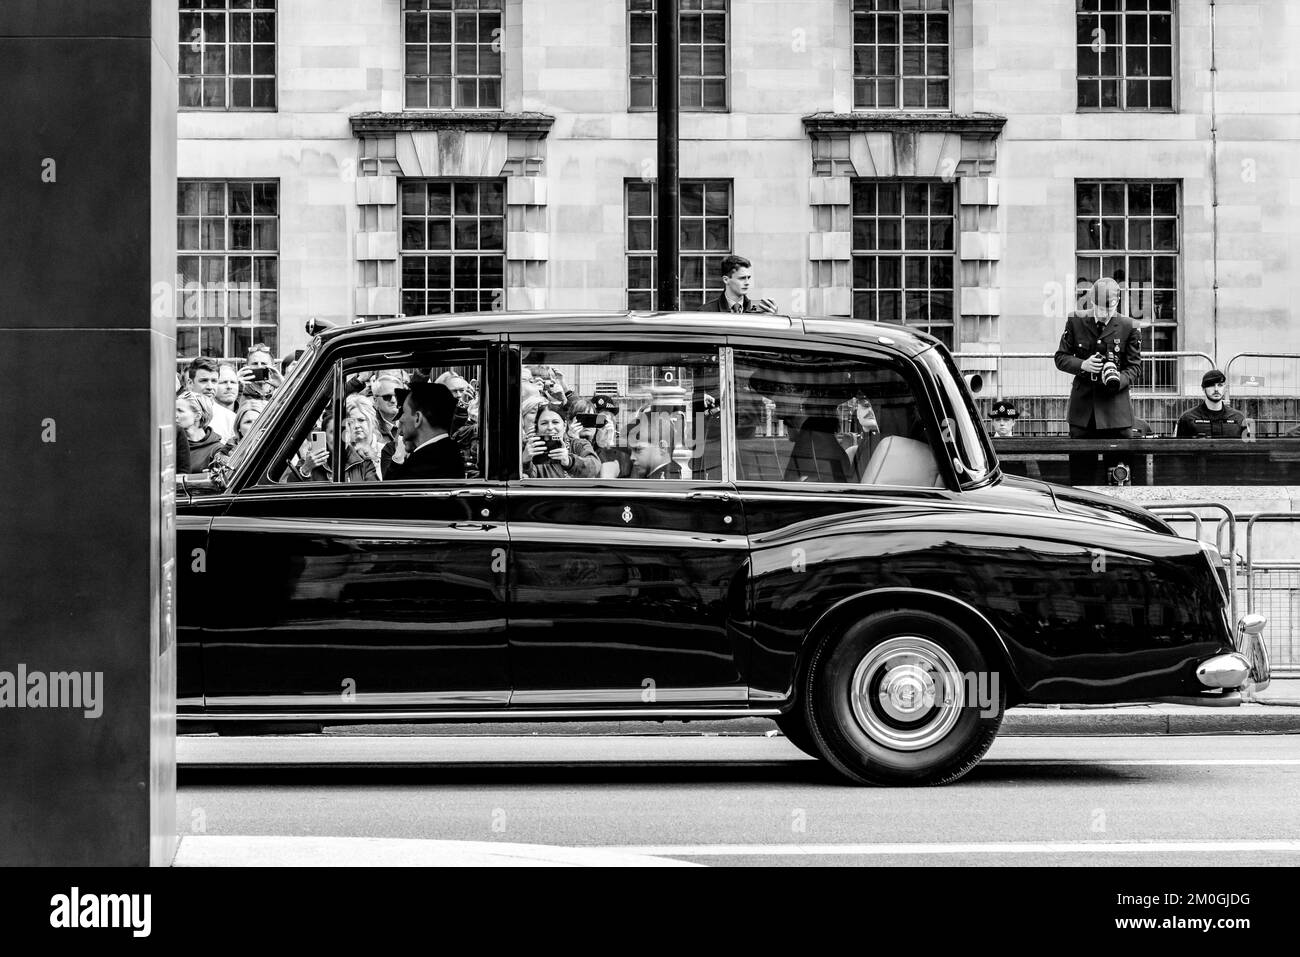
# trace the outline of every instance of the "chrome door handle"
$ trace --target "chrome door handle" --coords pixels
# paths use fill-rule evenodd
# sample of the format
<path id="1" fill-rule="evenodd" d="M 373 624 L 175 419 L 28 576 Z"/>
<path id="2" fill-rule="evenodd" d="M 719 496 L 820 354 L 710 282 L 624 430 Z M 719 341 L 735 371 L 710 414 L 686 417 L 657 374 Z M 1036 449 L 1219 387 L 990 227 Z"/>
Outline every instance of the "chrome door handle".
<path id="1" fill-rule="evenodd" d="M 467 488 L 457 490 L 453 493 L 454 497 L 459 497 L 463 498 L 472 497 L 481 497 L 490 500 L 494 497 L 494 491 L 490 488 L 483 489 Z"/>
<path id="2" fill-rule="evenodd" d="M 730 501 L 731 497 L 730 493 L 723 491 L 695 491 L 688 494 L 688 499 L 693 500 L 705 500 Z"/>

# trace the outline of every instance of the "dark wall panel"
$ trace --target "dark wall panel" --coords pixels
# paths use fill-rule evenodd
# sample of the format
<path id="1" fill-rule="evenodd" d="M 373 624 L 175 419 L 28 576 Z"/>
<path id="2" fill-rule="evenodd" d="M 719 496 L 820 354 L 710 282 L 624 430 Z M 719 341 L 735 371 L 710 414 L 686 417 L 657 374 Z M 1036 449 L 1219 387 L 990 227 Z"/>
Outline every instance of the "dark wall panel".
<path id="1" fill-rule="evenodd" d="M 171 438 L 174 321 L 151 314 L 154 283 L 170 281 L 175 259 L 175 66 L 175 5 L 161 0 L 5 0 L 0 5 L 0 82 L 8 131 L 0 140 L 0 215 L 8 227 L 0 236 L 0 382 L 6 383 L 0 438 L 6 457 L 0 476 L 0 864 L 110 865 L 168 863 L 175 848 L 174 643 L 167 630 L 164 563 L 171 559 L 165 445 Z M 34 684 L 13 688 L 22 670 L 30 677 L 77 673 L 99 692 L 93 699 L 83 690 L 76 708 L 46 698 L 42 707 L 15 707 L 15 691 L 27 699 Z M 55 162 L 54 182 L 41 179 L 47 157 Z"/>

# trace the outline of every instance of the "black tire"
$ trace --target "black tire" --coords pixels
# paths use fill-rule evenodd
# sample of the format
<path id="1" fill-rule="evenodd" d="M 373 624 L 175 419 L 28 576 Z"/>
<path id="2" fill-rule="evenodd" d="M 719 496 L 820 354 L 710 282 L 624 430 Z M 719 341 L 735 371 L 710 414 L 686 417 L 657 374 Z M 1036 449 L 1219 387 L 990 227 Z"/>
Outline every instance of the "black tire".
<path id="1" fill-rule="evenodd" d="M 811 731 L 807 725 L 802 708 L 797 707 L 792 711 L 775 718 L 775 722 L 782 733 L 789 741 L 793 745 L 806 754 L 816 758 L 822 759 Z"/>
<path id="2" fill-rule="evenodd" d="M 803 683 L 803 711 L 814 736 L 817 750 L 837 772 L 855 783 L 892 786 L 942 785 L 956 781 L 976 765 L 994 741 L 1005 711 L 1006 695 L 1000 673 L 989 671 L 986 656 L 966 631 L 939 615 L 918 610 L 902 609 L 873 613 L 840 634 L 828 636 L 816 647 Z M 961 706 L 943 705 L 945 689 L 950 701 Z"/>

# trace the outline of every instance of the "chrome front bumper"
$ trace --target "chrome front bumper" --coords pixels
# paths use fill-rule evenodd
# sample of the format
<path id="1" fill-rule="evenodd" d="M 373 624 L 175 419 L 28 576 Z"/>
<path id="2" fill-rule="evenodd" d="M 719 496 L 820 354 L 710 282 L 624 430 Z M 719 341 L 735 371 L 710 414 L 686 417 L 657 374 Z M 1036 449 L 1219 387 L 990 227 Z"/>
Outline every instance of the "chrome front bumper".
<path id="1" fill-rule="evenodd" d="M 1196 670 L 1196 678 L 1206 688 L 1240 689 L 1247 700 L 1269 687 L 1271 671 L 1267 650 L 1262 634 L 1267 620 L 1259 614 L 1246 614 L 1239 618 L 1234 635 L 1234 652 L 1213 657 L 1201 663 Z"/>

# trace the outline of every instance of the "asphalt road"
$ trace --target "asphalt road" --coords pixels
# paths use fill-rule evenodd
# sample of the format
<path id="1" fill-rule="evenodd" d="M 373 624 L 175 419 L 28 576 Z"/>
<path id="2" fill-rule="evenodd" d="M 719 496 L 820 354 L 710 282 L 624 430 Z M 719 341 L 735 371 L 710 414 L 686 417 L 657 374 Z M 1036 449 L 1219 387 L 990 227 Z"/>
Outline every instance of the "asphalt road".
<path id="1" fill-rule="evenodd" d="M 710 865 L 1076 865 L 1300 865 L 1300 736 L 1000 738 L 982 763 L 957 785 L 927 789 L 863 789 L 844 785 L 780 737 L 348 737 L 182 738 L 178 827 L 183 837 L 179 863 L 275 862 L 275 845 L 256 848 L 245 839 L 259 835 L 363 839 L 330 844 L 335 860 L 394 859 L 434 862 L 450 847 L 461 855 L 520 848 L 520 853 L 650 859 Z"/>

